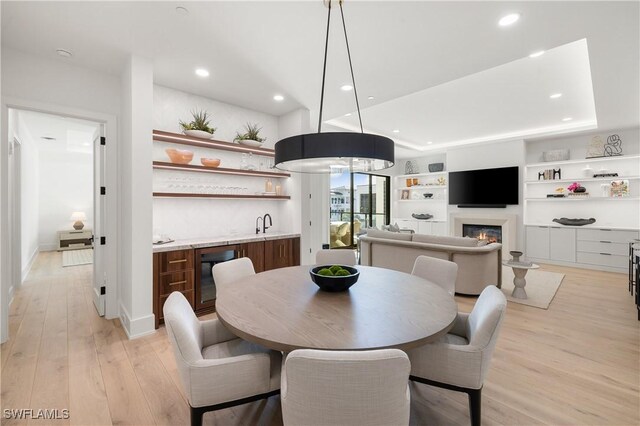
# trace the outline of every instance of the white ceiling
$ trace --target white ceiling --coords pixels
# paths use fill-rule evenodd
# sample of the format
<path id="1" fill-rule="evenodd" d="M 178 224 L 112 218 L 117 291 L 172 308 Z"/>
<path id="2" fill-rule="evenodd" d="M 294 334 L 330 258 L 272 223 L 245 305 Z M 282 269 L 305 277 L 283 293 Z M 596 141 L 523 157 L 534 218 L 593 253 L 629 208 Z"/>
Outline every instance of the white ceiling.
<path id="1" fill-rule="evenodd" d="M 543 101 L 553 81 L 561 81 L 566 85 L 556 90 L 567 94 L 555 105 L 576 106 L 569 114 L 582 117 L 590 108 L 584 81 L 574 82 L 566 77 L 580 67 L 563 58 L 545 68 L 551 57 L 579 40 L 586 39 L 598 127 L 602 129 L 630 127 L 639 125 L 640 57 L 639 2 L 538 2 L 433 2 L 365 1 L 349 0 L 344 7 L 361 105 L 365 111 L 366 127 L 426 148 L 424 136 L 435 141 L 465 141 L 555 126 L 562 111 L 547 110 Z M 326 12 L 320 0 L 292 2 L 45 2 L 2 2 L 2 45 L 40 55 L 118 74 L 131 52 L 152 58 L 156 83 L 277 115 L 302 107 L 318 109 Z M 353 93 L 338 90 L 350 80 L 338 12 L 334 10 L 329 58 L 325 118 L 334 120 L 354 110 Z M 516 93 L 540 93 L 540 102 L 523 105 L 522 98 L 510 92 L 494 92 L 501 102 L 496 102 L 484 85 L 493 78 L 504 78 L 511 92 L 519 75 L 502 72 L 525 73 L 529 82 L 539 66 L 541 72 L 558 71 L 557 77 L 541 79 Z M 519 22 L 508 28 L 497 27 L 498 18 L 515 11 L 523 15 Z M 548 52 L 529 67 L 518 61 L 543 48 Z M 410 119 L 417 105 L 428 118 L 439 112 L 442 119 Z M 204 80 L 193 75 L 195 67 L 207 67 L 212 75 Z M 74 51 L 71 59 L 58 58 L 54 50 L 61 47 Z M 179 16 L 174 7 L 184 4 L 191 13 Z M 432 94 L 438 98 L 443 110 L 433 109 Z M 280 104 L 271 99 L 276 92 L 287 98 Z M 402 125 L 399 136 L 388 131 Z M 585 69 L 578 70 L 582 79 Z"/>
<path id="2" fill-rule="evenodd" d="M 93 154 L 93 139 L 97 134 L 98 124 L 88 121 L 32 111 L 25 111 L 21 110 L 17 112 L 19 118 L 23 123 L 29 132 L 31 137 L 36 142 L 39 152 L 55 151 L 59 152 L 61 151 L 90 154 Z M 52 140 L 43 139 L 43 136 L 56 138 Z"/>

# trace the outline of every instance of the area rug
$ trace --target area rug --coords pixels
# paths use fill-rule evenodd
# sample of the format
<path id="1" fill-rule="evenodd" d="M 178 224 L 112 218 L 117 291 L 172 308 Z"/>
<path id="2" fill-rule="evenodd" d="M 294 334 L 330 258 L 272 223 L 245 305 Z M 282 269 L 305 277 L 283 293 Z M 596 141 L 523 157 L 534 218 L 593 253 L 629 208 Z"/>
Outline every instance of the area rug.
<path id="1" fill-rule="evenodd" d="M 81 250 L 67 250 L 62 253 L 62 263 L 63 267 L 76 266 L 80 265 L 93 264 L 93 249 L 83 249 Z"/>
<path id="2" fill-rule="evenodd" d="M 529 270 L 525 278 L 526 282 L 525 290 L 528 296 L 528 299 L 519 299 L 511 297 L 514 286 L 513 282 L 514 276 L 512 269 L 503 265 L 502 274 L 502 290 L 508 301 L 547 310 L 563 280 L 565 275 L 559 273 L 536 270 Z"/>

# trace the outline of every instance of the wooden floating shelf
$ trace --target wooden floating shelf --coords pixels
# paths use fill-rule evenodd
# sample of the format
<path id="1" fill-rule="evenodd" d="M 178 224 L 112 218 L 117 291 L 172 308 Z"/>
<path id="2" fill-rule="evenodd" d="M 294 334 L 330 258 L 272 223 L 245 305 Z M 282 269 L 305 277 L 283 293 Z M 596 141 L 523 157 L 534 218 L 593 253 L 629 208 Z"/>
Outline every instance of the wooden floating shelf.
<path id="1" fill-rule="evenodd" d="M 275 151 L 271 149 L 252 147 L 247 146 L 223 141 L 203 139 L 175 133 L 157 130 L 153 130 L 153 140 L 159 142 L 165 142 L 184 145 L 223 150 L 246 153 L 253 153 L 259 155 L 271 157 L 275 157 Z"/>
<path id="2" fill-rule="evenodd" d="M 289 200 L 291 196 L 263 195 L 256 195 L 240 194 L 210 194 L 188 193 L 178 193 L 158 192 L 154 192 L 153 195 L 155 197 L 174 198 L 201 198 L 224 199 L 255 199 L 278 200 Z"/>
<path id="3" fill-rule="evenodd" d="M 236 175 L 244 176 L 261 177 L 285 178 L 290 177 L 290 174 L 281 172 L 257 171 L 219 167 L 215 168 L 196 165 L 181 165 L 168 162 L 154 161 L 153 166 L 154 169 L 161 169 L 182 171 L 210 173 Z"/>

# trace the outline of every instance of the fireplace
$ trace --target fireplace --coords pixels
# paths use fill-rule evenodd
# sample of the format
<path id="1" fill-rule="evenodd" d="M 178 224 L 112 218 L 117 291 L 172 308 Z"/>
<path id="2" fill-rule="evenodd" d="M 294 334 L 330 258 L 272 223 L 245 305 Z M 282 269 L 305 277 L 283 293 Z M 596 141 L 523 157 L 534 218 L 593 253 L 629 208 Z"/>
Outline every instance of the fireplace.
<path id="1" fill-rule="evenodd" d="M 488 243 L 502 243 L 502 226 L 498 226 L 482 224 L 470 224 L 464 223 L 462 231 L 462 236 L 476 238 L 481 241 L 485 241 Z"/>
<path id="2" fill-rule="evenodd" d="M 509 251 L 518 249 L 516 236 L 517 230 L 518 215 L 506 214 L 499 212 L 483 213 L 477 212 L 475 213 L 449 213 L 450 225 L 450 235 L 457 236 L 463 236 L 463 226 L 468 225 L 479 226 L 483 228 L 497 227 L 501 228 L 501 233 L 502 255 L 504 260 L 510 259 Z"/>

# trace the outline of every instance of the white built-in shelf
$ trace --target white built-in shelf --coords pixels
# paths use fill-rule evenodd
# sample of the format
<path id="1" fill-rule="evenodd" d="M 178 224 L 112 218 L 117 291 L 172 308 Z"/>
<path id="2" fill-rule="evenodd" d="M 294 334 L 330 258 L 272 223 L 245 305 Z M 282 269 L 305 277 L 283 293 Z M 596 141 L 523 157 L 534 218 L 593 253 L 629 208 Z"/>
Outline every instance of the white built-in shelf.
<path id="1" fill-rule="evenodd" d="M 526 198 L 525 201 L 550 201 L 554 202 L 559 201 L 614 201 L 640 201 L 640 197 L 615 197 L 589 196 L 584 197 L 555 197 L 533 198 Z"/>
<path id="2" fill-rule="evenodd" d="M 443 223 L 448 222 L 445 220 L 433 218 L 431 219 L 417 219 L 413 217 L 403 218 L 397 217 L 399 218 L 393 218 L 392 221 L 411 221 L 428 222 L 432 222 Z"/>
<path id="3" fill-rule="evenodd" d="M 443 172 L 422 173 L 410 174 L 394 176 L 397 178 L 410 178 L 429 177 L 442 176 L 447 174 L 449 172 L 445 171 L 441 171 Z"/>
<path id="4" fill-rule="evenodd" d="M 255 200 L 259 199 L 266 200 L 289 200 L 291 196 L 281 195 L 270 195 L 248 194 L 218 194 L 196 193 L 185 193 L 163 192 L 153 192 L 153 197 L 166 198 L 197 198 L 220 199 L 248 199 Z"/>
<path id="5" fill-rule="evenodd" d="M 640 159 L 640 155 L 621 155 L 619 156 L 601 157 L 585 159 L 566 160 L 560 161 L 555 161 L 536 163 L 526 165 L 527 168 L 538 167 L 542 167 L 554 165 L 586 164 L 603 162 L 610 161 L 630 160 L 635 159 Z"/>
<path id="6" fill-rule="evenodd" d="M 429 186 L 418 186 L 404 187 L 396 188 L 396 190 L 418 190 L 439 189 L 445 189 L 448 187 L 445 185 L 433 185 Z"/>
<path id="7" fill-rule="evenodd" d="M 580 226 L 563 225 L 555 222 L 549 223 L 524 223 L 524 226 L 539 227 L 547 227 L 564 228 L 587 229 L 596 229 L 619 230 L 626 230 L 639 231 L 639 228 L 627 227 L 609 226 L 596 223 Z"/>
<path id="8" fill-rule="evenodd" d="M 424 198 L 420 199 L 406 199 L 404 200 L 400 199 L 396 201 L 400 202 L 426 202 L 443 201 L 443 199 L 441 198 Z"/>
<path id="9" fill-rule="evenodd" d="M 575 181 L 584 182 L 611 181 L 616 180 L 639 180 L 640 176 L 614 176 L 609 177 L 587 178 L 586 177 L 580 178 L 561 179 L 551 180 L 537 180 L 525 181 L 526 184 L 541 184 L 562 183 L 577 182 Z"/>

